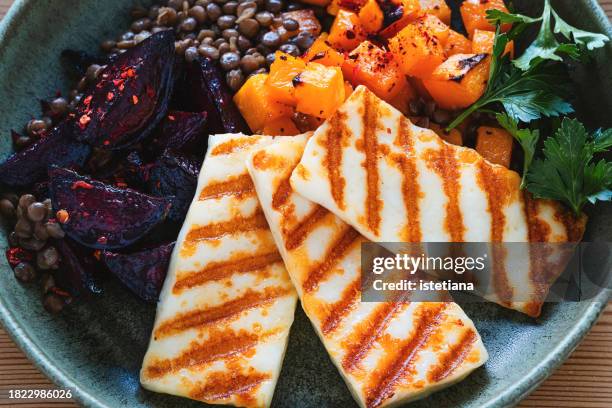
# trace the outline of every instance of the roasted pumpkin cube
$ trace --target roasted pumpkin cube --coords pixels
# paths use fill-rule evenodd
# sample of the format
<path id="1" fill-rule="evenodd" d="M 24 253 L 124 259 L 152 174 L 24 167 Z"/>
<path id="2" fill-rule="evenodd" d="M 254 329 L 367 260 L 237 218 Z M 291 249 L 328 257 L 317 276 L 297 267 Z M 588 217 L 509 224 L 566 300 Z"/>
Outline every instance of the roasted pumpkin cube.
<path id="1" fill-rule="evenodd" d="M 266 123 L 263 129 L 262 134 L 272 136 L 291 136 L 299 134 L 300 132 L 291 118 L 292 117 L 280 117 Z"/>
<path id="2" fill-rule="evenodd" d="M 341 67 L 344 62 L 344 56 L 332 47 L 330 41 L 329 43 L 327 33 L 323 33 L 316 39 L 307 51 L 302 58 L 307 62 L 313 61 L 326 66 L 334 66 Z"/>
<path id="3" fill-rule="evenodd" d="M 334 48 L 349 52 L 359 45 L 362 41 L 366 39 L 367 34 L 362 26 L 358 15 L 348 10 L 340 9 L 333 23 L 328 38 L 328 40 Z"/>
<path id="4" fill-rule="evenodd" d="M 489 73 L 490 61 L 485 54 L 457 54 L 450 57 L 433 72 L 430 79 L 424 80 L 424 84 L 429 93 L 438 105 L 443 109 L 454 110 L 468 107 L 478 100 L 483 94 L 486 88 Z"/>
<path id="5" fill-rule="evenodd" d="M 388 100 L 394 97 L 405 85 L 407 81 L 396 60 L 393 54 L 384 50 L 368 41 L 364 41 L 355 49 L 348 56 L 342 68 L 344 76 L 354 85 L 364 85 L 382 99 Z"/>
<path id="6" fill-rule="evenodd" d="M 422 11 L 427 14 L 434 15 L 447 25 L 451 25 L 451 10 L 447 4 L 445 0 L 420 0 L 420 6 Z"/>
<path id="7" fill-rule="evenodd" d="M 345 80 L 344 82 L 345 96 L 345 100 L 348 99 L 354 90 L 353 86 L 349 82 Z"/>
<path id="8" fill-rule="evenodd" d="M 383 29 L 379 34 L 385 38 L 390 38 L 394 36 L 406 26 L 412 22 L 421 15 L 420 5 L 419 0 L 387 0 L 380 3 L 384 18 L 383 21 Z"/>
<path id="9" fill-rule="evenodd" d="M 389 40 L 389 48 L 395 55 L 400 66 L 405 74 L 421 78 L 428 78 L 436 67 L 440 65 L 444 60 L 445 55 L 441 42 L 429 31 L 420 26 L 413 24 L 409 24 L 394 37 Z"/>
<path id="10" fill-rule="evenodd" d="M 265 85 L 269 74 L 258 74 L 250 77 L 234 96 L 233 99 L 252 131 L 259 132 L 263 130 L 266 123 L 283 116 L 290 116 L 293 111 L 291 106 L 281 103 L 270 95 L 269 87 Z"/>
<path id="11" fill-rule="evenodd" d="M 495 37 L 495 33 L 490 31 L 486 31 L 478 29 L 475 29 L 472 38 L 472 53 L 484 53 L 491 54 L 493 53 L 493 49 Z M 510 56 L 513 57 L 514 53 L 514 42 L 510 41 L 506 46 L 504 54 L 510 53 Z"/>
<path id="12" fill-rule="evenodd" d="M 280 51 L 275 52 L 275 61 L 271 64 L 269 73 L 266 84 L 269 88 L 269 94 L 273 99 L 286 104 L 294 106 L 296 102 L 294 92 L 293 79 L 305 69 L 306 63 L 300 59 Z"/>
<path id="13" fill-rule="evenodd" d="M 463 35 L 453 30 L 449 30 L 449 35 L 444 45 L 444 50 L 447 56 L 451 56 L 457 54 L 466 54 L 474 52 L 473 49 L 472 42 L 467 38 Z"/>
<path id="14" fill-rule="evenodd" d="M 462 133 L 456 129 L 452 129 L 449 133 L 441 126 L 435 123 L 430 123 L 429 128 L 432 130 L 445 141 L 448 143 L 460 146 L 464 145 L 463 144 L 463 140 Z"/>
<path id="15" fill-rule="evenodd" d="M 406 81 L 403 87 L 397 92 L 395 96 L 386 101 L 405 115 L 408 115 L 410 112 L 410 102 L 417 98 L 417 94 L 410 82 Z"/>
<path id="16" fill-rule="evenodd" d="M 503 0 L 465 0 L 462 4 L 460 10 L 463 21 L 470 38 L 472 38 L 474 31 L 477 29 L 488 31 L 495 31 L 496 27 L 487 20 L 486 11 L 489 10 L 496 9 L 507 13 L 509 12 Z M 504 24 L 502 27 L 502 31 L 506 31 L 511 28 L 511 24 Z"/>
<path id="17" fill-rule="evenodd" d="M 327 67 L 321 64 L 312 61 L 301 74 L 294 79 L 295 93 L 297 101 L 296 111 L 320 118 L 326 118 L 333 114 L 337 109 L 345 101 L 345 88 L 343 76 L 341 69 L 337 67 Z"/>
<path id="18" fill-rule="evenodd" d="M 362 26 L 366 32 L 371 33 L 376 33 L 382 28 L 384 16 L 382 11 L 376 0 L 367 0 L 364 6 L 362 6 L 360 10 L 358 15 Z"/>
<path id="19" fill-rule="evenodd" d="M 500 165 L 509 168 L 512 154 L 513 142 L 513 138 L 506 130 L 498 128 L 485 126 L 482 126 L 477 129 L 477 138 L 476 149 L 479 154 L 491 163 Z"/>
<path id="20" fill-rule="evenodd" d="M 418 18 L 414 23 L 422 29 L 430 33 L 438 39 L 442 44 L 446 43 L 449 37 L 450 31 L 450 27 L 439 19 L 438 17 L 429 14 L 425 14 Z"/>
<path id="21" fill-rule="evenodd" d="M 340 4 L 341 0 L 331 0 L 331 1 L 327 7 L 326 10 L 328 14 L 335 16 L 337 15 L 340 9 Z"/>

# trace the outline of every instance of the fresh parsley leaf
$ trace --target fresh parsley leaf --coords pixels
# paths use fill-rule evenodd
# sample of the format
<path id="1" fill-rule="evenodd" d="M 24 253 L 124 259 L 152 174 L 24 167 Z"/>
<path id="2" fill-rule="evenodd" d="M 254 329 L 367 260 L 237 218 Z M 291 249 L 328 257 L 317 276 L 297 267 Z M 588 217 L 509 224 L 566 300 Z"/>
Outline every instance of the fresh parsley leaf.
<path id="1" fill-rule="evenodd" d="M 603 47 L 609 39 L 606 35 L 584 31 L 570 25 L 561 18 L 550 5 L 550 0 L 545 0 L 542 14 L 538 19 L 523 15 L 507 13 L 497 10 L 487 10 L 487 18 L 493 24 L 514 24 L 510 36 L 514 39 L 530 25 L 541 22 L 539 33 L 533 43 L 529 45 L 522 55 L 513 61 L 516 67 L 526 71 L 536 59 L 544 59 L 556 61 L 561 61 L 563 53 L 573 59 L 578 59 L 581 54 L 581 47 L 591 50 Z M 559 34 L 570 43 L 560 43 L 554 34 Z"/>
<path id="2" fill-rule="evenodd" d="M 602 159 L 595 164 L 594 154 L 598 151 L 598 143 L 596 137 L 590 135 L 582 124 L 578 120 L 565 118 L 556 133 L 544 141 L 543 158 L 534 160 L 527 174 L 527 189 L 537 198 L 549 199 L 561 201 L 568 205 L 578 216 L 587 202 L 595 202 L 599 200 L 612 200 L 612 194 L 608 193 L 612 185 L 612 163 Z"/>
<path id="3" fill-rule="evenodd" d="M 573 112 L 571 105 L 563 99 L 568 93 L 569 79 L 563 66 L 539 59 L 532 64 L 527 71 L 522 71 L 511 64 L 508 57 L 503 55 L 507 43 L 509 39 L 508 34 L 501 34 L 498 26 L 495 38 L 487 88 L 481 98 L 461 114 L 448 126 L 447 130 L 453 129 L 472 113 L 493 104 L 499 104 L 514 119 L 524 122 L 528 122 L 543 117 L 553 117 Z"/>
<path id="4" fill-rule="evenodd" d="M 523 179 L 522 178 L 521 188 L 524 188 L 526 184 L 526 177 L 535 155 L 537 146 L 540 136 L 539 130 L 523 129 L 519 129 L 518 122 L 507 114 L 497 114 L 496 118 L 499 124 L 515 138 L 521 146 L 524 152 Z"/>
<path id="5" fill-rule="evenodd" d="M 600 129 L 594 133 L 593 137 L 595 145 L 594 146 L 597 153 L 605 152 L 612 147 L 612 129 L 608 129 L 604 131 Z"/>
<path id="6" fill-rule="evenodd" d="M 551 11 L 555 19 L 555 25 L 554 32 L 563 35 L 566 39 L 574 42 L 574 43 L 585 47 L 591 51 L 595 49 L 604 47 L 606 42 L 610 40 L 606 35 L 584 31 L 570 25 L 562 19 L 560 17 L 552 8 Z"/>

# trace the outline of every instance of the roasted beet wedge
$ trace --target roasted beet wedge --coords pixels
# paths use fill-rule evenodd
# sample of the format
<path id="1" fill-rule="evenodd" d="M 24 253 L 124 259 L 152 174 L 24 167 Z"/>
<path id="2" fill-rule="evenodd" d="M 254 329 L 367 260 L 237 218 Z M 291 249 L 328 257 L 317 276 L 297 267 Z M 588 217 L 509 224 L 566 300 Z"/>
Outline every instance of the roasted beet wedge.
<path id="1" fill-rule="evenodd" d="M 99 74 L 97 83 L 89 86 L 79 104 L 74 119 L 75 137 L 92 145 L 110 149 L 120 149 L 133 145 L 149 135 L 166 113 L 173 86 L 173 75 L 175 59 L 174 33 L 170 30 L 160 32 L 151 36 L 135 47 L 120 55 Z"/>
<path id="2" fill-rule="evenodd" d="M 175 96 L 178 104 L 188 110 L 208 112 L 208 128 L 210 133 L 240 133 L 251 134 L 250 130 L 233 101 L 232 96 L 227 87 L 223 76 L 212 60 L 201 57 L 186 67 L 183 79 Z"/>
<path id="3" fill-rule="evenodd" d="M 156 148 L 162 151 L 168 148 L 190 151 L 203 156 L 205 152 L 207 144 L 207 111 L 197 112 L 169 111 L 160 124 L 153 142 Z"/>
<path id="4" fill-rule="evenodd" d="M 169 199 L 149 196 L 130 189 L 117 188 L 88 178 L 66 169 L 54 167 L 49 170 L 50 182 L 50 194 L 54 209 L 58 214 L 58 219 L 62 224 L 62 228 L 71 238 L 85 246 L 96 249 L 112 249 L 125 247 L 137 241 L 154 227 L 165 219 L 171 205 Z"/>
<path id="5" fill-rule="evenodd" d="M 162 244 L 156 247 L 127 254 L 104 251 L 101 259 L 112 273 L 126 286 L 133 292 L 142 299 L 149 302 L 155 302 L 157 299 L 166 275 L 172 251 L 174 246 L 174 242 Z"/>
<path id="6" fill-rule="evenodd" d="M 171 221 L 178 223 L 182 223 L 195 193 L 199 171 L 199 165 L 193 160 L 169 150 L 167 150 L 155 163 L 149 170 L 148 179 L 148 191 L 153 195 L 163 197 L 174 196 L 173 204 L 168 217 Z"/>
<path id="7" fill-rule="evenodd" d="M 91 294 L 101 294 L 102 290 L 95 273 L 99 269 L 92 255 L 83 248 L 74 242 L 68 239 L 53 240 L 53 244 L 57 249 L 61 256 L 61 268 L 56 274 L 56 280 L 61 289 L 67 290 L 74 297 Z"/>
<path id="8" fill-rule="evenodd" d="M 48 166 L 55 165 L 63 167 L 78 168 L 82 167 L 90 153 L 91 149 L 88 145 L 74 140 L 69 133 L 69 125 L 63 122 L 38 141 L 25 149 L 15 153 L 0 165 L 0 184 L 15 187 L 29 185 L 46 177 Z"/>

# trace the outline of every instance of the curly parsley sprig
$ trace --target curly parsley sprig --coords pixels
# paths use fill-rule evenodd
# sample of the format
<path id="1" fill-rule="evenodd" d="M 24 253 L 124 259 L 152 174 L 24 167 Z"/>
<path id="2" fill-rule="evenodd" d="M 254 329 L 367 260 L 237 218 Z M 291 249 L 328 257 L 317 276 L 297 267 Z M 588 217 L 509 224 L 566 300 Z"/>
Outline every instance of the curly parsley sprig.
<path id="1" fill-rule="evenodd" d="M 503 110 L 514 120 L 527 123 L 542 117 L 555 117 L 574 112 L 571 106 L 565 99 L 568 93 L 567 86 L 569 82 L 563 65 L 558 63 L 563 60 L 564 55 L 576 59 L 580 58 L 584 49 L 591 50 L 602 47 L 610 39 L 602 34 L 588 32 L 572 26 L 559 17 L 550 4 L 550 0 L 545 0 L 542 16 L 536 18 L 494 10 L 487 11 L 488 20 L 498 26 L 493 49 L 489 79 L 486 91 L 480 99 L 460 115 L 446 129 L 451 130 L 476 111 L 488 110 L 492 107 L 497 111 Z M 507 43 L 519 37 L 531 24 L 541 23 L 540 30 L 536 38 L 519 58 L 512 60 L 504 54 Z M 508 33 L 501 33 L 501 24 L 514 24 Z M 557 37 L 563 38 L 565 42 L 559 42 Z"/>
<path id="2" fill-rule="evenodd" d="M 587 202 L 612 201 L 612 163 L 603 159 L 597 160 L 596 154 L 607 151 L 612 145 L 612 128 L 605 131 L 598 131 L 591 135 L 578 120 L 565 118 L 554 135 L 544 140 L 543 158 L 534 160 L 526 176 L 526 188 L 536 197 L 561 201 L 571 208 L 577 215 L 581 213 L 583 207 Z"/>

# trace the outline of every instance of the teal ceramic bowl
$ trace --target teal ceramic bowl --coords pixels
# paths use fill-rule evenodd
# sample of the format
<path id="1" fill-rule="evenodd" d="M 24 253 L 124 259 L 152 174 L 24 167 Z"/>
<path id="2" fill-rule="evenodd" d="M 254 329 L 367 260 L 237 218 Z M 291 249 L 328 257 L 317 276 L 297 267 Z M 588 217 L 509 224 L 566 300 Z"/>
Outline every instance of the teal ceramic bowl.
<path id="1" fill-rule="evenodd" d="M 4 256 L 0 256 L 0 321 L 33 362 L 60 387 L 71 389 L 74 396 L 83 406 L 98 407 L 168 408 L 203 406 L 195 402 L 145 391 L 139 386 L 138 373 L 154 319 L 155 308 L 138 300 L 114 281 L 106 282 L 104 295 L 72 307 L 58 316 L 51 316 L 42 309 L 39 288 L 20 285 L 14 278 Z M 10 129 L 19 127 L 39 111 L 36 99 L 70 89 L 57 57 L 64 48 L 95 49 L 101 39 L 117 35 L 129 24 L 127 14 L 132 2 L 124 0 L 17 0 L 0 27 L 0 159 L 10 153 Z M 547 304 L 540 319 L 534 320 L 491 304 L 465 304 L 465 310 L 474 321 L 490 353 L 488 363 L 459 384 L 414 403 L 410 407 L 448 408 L 505 407 L 514 405 L 545 379 L 572 351 L 594 323 L 608 300 L 609 293 L 601 293 L 594 301 L 575 303 Z M 282 371 L 273 402 L 274 407 L 354 407 L 354 402 L 302 311 L 298 309 Z M 612 127 L 612 45 L 595 53 L 595 59 L 574 74 L 580 117 L 590 125 Z M 581 27 L 612 36 L 610 24 L 595 0 L 558 0 L 554 5 L 568 21 Z M 591 214 L 586 240 L 612 241 L 612 205 L 601 205 Z M 537 7 L 540 1 L 527 0 L 514 2 L 523 7 Z M 3 253 L 7 246 L 5 230 L 0 232 L 0 249 Z"/>

